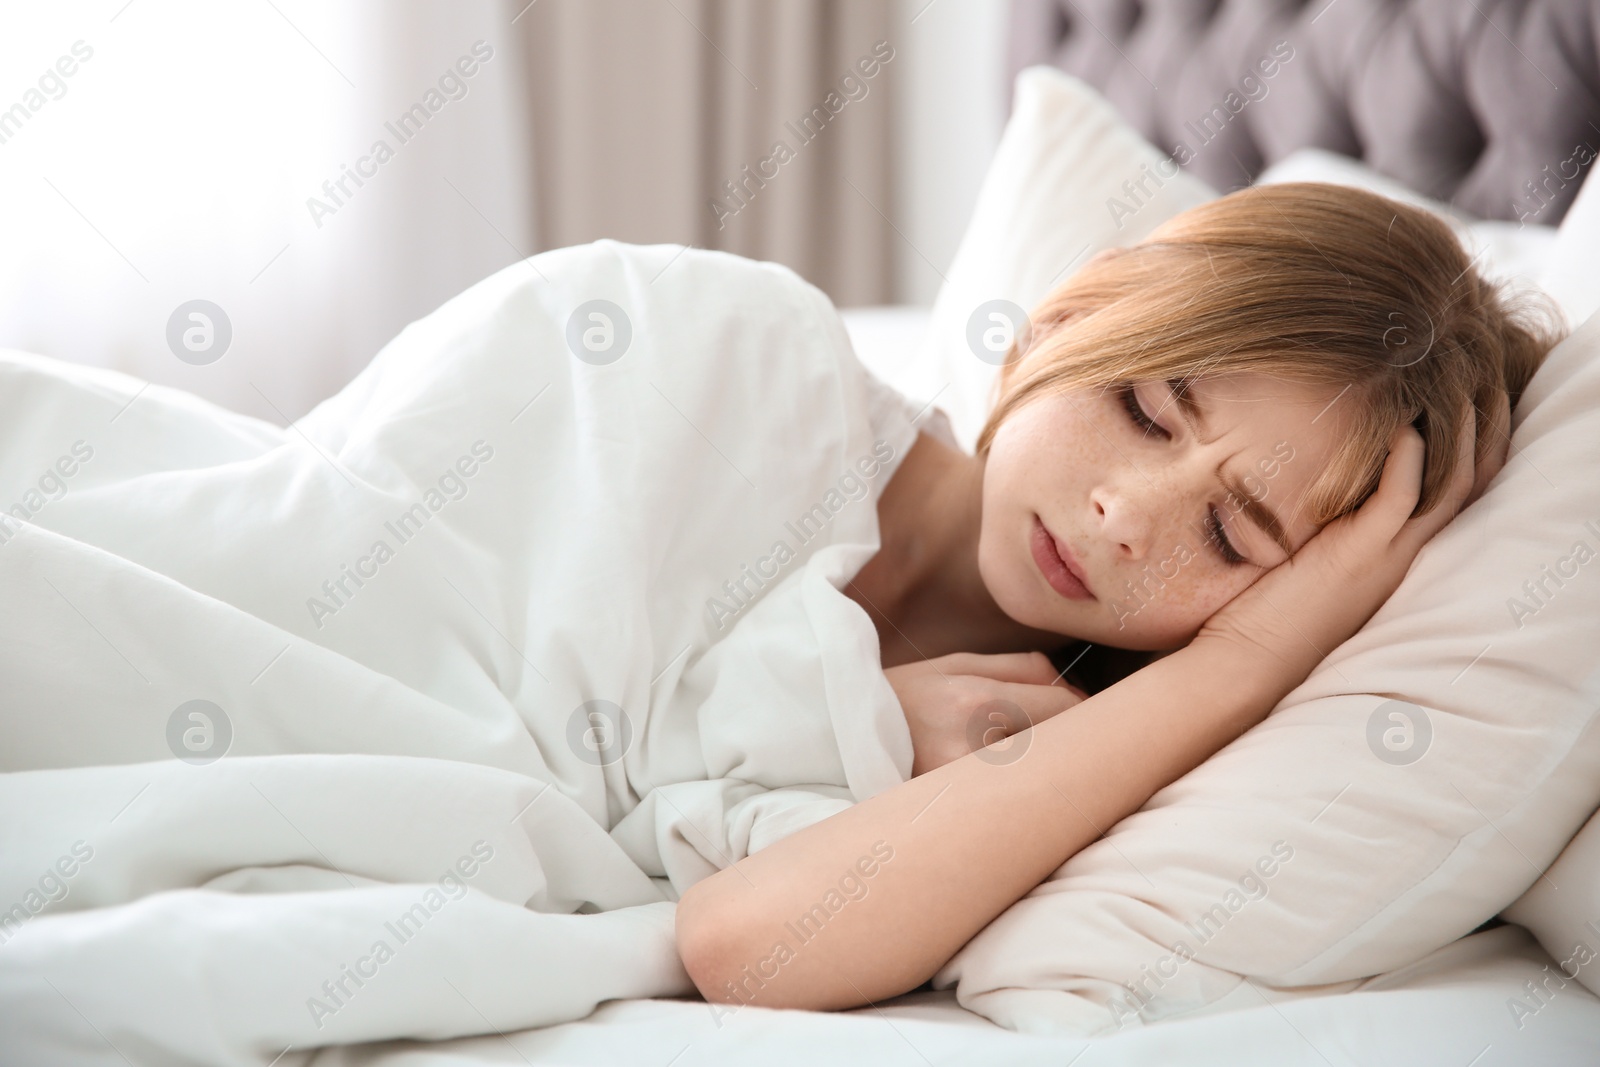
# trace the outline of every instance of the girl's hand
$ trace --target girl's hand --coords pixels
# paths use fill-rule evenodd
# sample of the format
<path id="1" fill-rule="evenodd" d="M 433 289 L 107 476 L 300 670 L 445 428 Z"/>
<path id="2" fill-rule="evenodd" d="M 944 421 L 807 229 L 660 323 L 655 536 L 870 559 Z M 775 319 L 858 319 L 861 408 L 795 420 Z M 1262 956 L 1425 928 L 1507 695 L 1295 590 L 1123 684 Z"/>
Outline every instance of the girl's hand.
<path id="1" fill-rule="evenodd" d="M 1279 699 L 1301 683 L 1330 651 L 1356 633 L 1398 587 L 1423 544 L 1453 519 L 1469 499 L 1474 499 L 1504 462 L 1504 448 L 1498 449 L 1474 476 L 1475 421 L 1464 427 L 1447 494 L 1427 515 L 1411 517 L 1420 495 L 1424 456 L 1422 437 L 1409 424 L 1395 431 L 1378 489 L 1358 510 L 1327 525 L 1288 560 L 1274 567 L 1218 611 L 1203 625 L 1193 643 L 1219 646 L 1218 653 L 1236 655 L 1241 651 L 1268 670 Z"/>
<path id="2" fill-rule="evenodd" d="M 996 762 L 1010 762 L 1026 749 L 1021 741 L 1004 744 L 1005 739 L 1086 699 L 1088 695 L 1059 679 L 1055 668 L 1042 652 L 991 655 L 958 653 L 885 669 L 885 673 L 897 695 L 910 728 L 914 751 L 913 778 L 992 744 Z"/>

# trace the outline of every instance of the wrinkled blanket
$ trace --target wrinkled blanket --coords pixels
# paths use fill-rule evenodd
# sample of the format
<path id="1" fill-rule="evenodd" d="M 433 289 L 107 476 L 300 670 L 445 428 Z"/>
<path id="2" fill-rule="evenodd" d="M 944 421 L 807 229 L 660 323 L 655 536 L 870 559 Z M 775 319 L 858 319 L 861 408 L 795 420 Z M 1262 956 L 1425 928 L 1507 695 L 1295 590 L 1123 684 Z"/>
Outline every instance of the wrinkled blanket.
<path id="1" fill-rule="evenodd" d="M 288 429 L 224 411 L 182 392 L 11 351 L 0 357 L 0 655 L 6 737 L 0 759 L 0 1042 L 14 1062 L 290 1063 L 319 1044 L 496 1033 L 580 1017 L 607 998 L 693 994 L 672 942 L 674 900 L 693 881 L 910 776 L 911 744 L 867 615 L 839 590 L 879 547 L 874 501 L 916 436 L 910 403 L 861 368 L 825 295 L 783 268 L 717 252 L 604 242 L 542 254 L 490 276 L 407 328 L 348 386 Z"/>

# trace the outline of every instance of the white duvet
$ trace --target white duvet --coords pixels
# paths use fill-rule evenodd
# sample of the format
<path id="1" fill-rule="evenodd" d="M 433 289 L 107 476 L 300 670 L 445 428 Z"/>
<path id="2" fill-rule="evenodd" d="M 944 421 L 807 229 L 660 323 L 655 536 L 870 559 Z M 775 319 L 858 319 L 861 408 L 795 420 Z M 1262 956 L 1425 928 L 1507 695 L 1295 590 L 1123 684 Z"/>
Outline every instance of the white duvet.
<path id="1" fill-rule="evenodd" d="M 908 402 L 863 371 L 827 298 L 784 268 L 714 252 L 602 242 L 545 254 L 502 270 L 404 330 L 350 386 L 287 430 L 223 411 L 179 392 L 14 352 L 0 356 L 0 651 L 6 739 L 0 757 L 0 1043 L 9 1061 L 262 1063 L 329 1043 L 496 1033 L 581 1017 L 603 999 L 693 994 L 672 942 L 672 903 L 690 882 L 909 776 L 911 744 L 867 615 L 838 590 L 878 547 L 874 501 L 916 435 Z"/>

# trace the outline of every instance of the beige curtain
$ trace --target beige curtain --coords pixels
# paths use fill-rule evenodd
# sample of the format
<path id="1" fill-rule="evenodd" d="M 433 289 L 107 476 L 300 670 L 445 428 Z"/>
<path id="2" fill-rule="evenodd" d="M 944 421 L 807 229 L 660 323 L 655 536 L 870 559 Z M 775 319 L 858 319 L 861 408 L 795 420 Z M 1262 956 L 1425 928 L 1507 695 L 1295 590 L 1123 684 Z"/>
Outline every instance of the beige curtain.
<path id="1" fill-rule="evenodd" d="M 638 243 L 675 242 L 782 262 L 818 286 L 841 306 L 891 302 L 893 274 L 891 98 L 896 75 L 904 65 L 892 33 L 893 0 L 537 0 L 515 17 L 526 47 L 535 177 L 535 217 L 541 250 L 608 237 Z"/>

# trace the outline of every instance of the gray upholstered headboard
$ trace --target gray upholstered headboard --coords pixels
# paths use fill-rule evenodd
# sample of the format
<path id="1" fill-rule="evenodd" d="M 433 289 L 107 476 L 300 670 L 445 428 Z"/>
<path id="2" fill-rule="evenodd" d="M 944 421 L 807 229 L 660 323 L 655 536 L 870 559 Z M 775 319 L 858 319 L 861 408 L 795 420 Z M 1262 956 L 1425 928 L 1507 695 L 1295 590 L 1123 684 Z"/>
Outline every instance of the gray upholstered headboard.
<path id="1" fill-rule="evenodd" d="M 1247 184 L 1265 166 L 1302 147 L 1319 147 L 1353 156 L 1418 190 L 1480 217 L 1554 224 L 1563 216 L 1600 148 L 1600 0 L 1012 0 L 1007 80 L 1027 65 L 1052 64 L 1095 86 L 1157 147 L 1222 192 Z"/>

